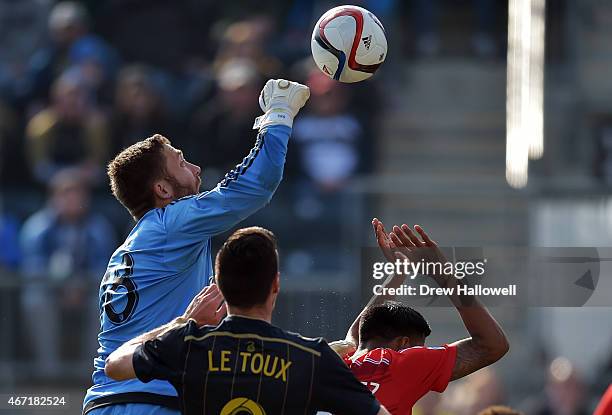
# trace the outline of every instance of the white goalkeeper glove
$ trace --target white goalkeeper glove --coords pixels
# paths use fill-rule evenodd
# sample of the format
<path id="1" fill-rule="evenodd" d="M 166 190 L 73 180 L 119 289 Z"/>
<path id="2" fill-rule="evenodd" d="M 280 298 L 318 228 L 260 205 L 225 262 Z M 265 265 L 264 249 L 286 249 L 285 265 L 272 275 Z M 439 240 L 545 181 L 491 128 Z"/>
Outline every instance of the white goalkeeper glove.
<path id="1" fill-rule="evenodd" d="M 267 81 L 259 96 L 259 103 L 264 114 L 256 118 L 253 129 L 259 129 L 269 125 L 285 125 L 292 128 L 293 119 L 304 105 L 310 96 L 310 91 L 307 86 L 294 82 L 281 79 L 272 79 Z"/>

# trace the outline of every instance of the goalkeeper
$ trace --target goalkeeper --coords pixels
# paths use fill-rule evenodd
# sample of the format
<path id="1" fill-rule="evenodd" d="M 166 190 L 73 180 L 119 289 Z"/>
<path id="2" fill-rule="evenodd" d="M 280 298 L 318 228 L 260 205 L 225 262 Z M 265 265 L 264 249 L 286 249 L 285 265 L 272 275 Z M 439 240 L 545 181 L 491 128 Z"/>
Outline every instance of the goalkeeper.
<path id="1" fill-rule="evenodd" d="M 93 386 L 87 391 L 83 408 L 83 414 L 151 414 L 156 415 L 179 414 L 175 389 L 167 382 L 158 380 L 145 384 L 135 379 L 121 382 L 110 379 L 104 373 L 105 360 L 121 344 L 141 334 L 166 323 L 184 312 L 190 301 L 207 283 L 212 274 L 211 237 L 229 229 L 268 203 L 281 180 L 293 119 L 309 97 L 309 89 L 301 84 L 284 80 L 268 80 L 260 94 L 259 101 L 264 114 L 256 119 L 254 128 L 260 129 L 251 153 L 211 191 L 199 193 L 201 168 L 186 161 L 181 151 L 173 147 L 168 139 L 157 134 L 125 149 L 110 162 L 108 170 L 113 195 L 126 207 L 137 223 L 125 241 L 113 254 L 100 286 L 99 301 L 101 324 L 98 353 L 94 361 Z"/>

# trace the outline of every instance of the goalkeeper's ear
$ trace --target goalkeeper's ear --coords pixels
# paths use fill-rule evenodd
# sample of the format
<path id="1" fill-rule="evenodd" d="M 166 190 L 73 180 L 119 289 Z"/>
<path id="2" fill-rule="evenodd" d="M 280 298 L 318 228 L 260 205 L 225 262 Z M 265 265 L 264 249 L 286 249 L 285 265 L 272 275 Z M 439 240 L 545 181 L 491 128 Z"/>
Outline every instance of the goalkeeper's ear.
<path id="1" fill-rule="evenodd" d="M 259 96 L 259 103 L 264 114 L 256 119 L 253 128 L 260 129 L 269 125 L 285 125 L 292 128 L 294 118 L 310 97 L 310 92 L 308 87 L 299 83 L 280 79 L 276 80 L 272 79 L 267 81 Z"/>

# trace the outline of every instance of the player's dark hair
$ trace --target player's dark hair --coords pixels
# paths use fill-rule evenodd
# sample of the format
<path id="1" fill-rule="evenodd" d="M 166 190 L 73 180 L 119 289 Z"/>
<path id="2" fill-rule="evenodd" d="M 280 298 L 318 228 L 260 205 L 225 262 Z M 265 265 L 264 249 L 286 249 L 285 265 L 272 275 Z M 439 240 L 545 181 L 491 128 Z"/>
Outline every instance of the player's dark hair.
<path id="1" fill-rule="evenodd" d="M 156 181 L 166 176 L 166 161 L 163 151 L 165 145 L 171 142 L 162 135 L 156 134 L 151 137 L 133 144 L 122 151 L 109 163 L 107 170 L 113 195 L 126 207 L 134 219 L 138 221 L 144 214 L 155 206 L 155 197 L 152 184 Z"/>
<path id="2" fill-rule="evenodd" d="M 273 233 L 266 229 L 259 227 L 250 227 L 237 230 L 228 238 L 219 251 L 216 257 L 215 270 L 218 285 L 228 305 L 247 309 L 264 303 L 268 297 L 274 280 L 278 271 L 277 241 Z"/>
<path id="3" fill-rule="evenodd" d="M 361 342 L 366 342 L 372 339 L 378 339 L 391 340 L 399 337 L 406 336 L 410 337 L 417 336 L 425 338 L 432 333 L 429 325 L 423 316 L 417 311 L 401 303 L 392 301 L 388 301 L 382 304 L 369 307 L 362 316 L 360 321 L 359 334 Z"/>
<path id="4" fill-rule="evenodd" d="M 499 405 L 495 405 L 487 408 L 478 413 L 478 415 L 523 415 L 523 413 L 506 406 Z"/>

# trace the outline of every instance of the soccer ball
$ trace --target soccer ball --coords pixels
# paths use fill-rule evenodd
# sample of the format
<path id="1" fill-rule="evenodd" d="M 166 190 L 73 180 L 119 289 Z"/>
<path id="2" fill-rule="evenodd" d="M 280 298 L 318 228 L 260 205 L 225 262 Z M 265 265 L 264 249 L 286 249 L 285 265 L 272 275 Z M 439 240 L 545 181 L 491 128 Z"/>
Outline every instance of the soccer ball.
<path id="1" fill-rule="evenodd" d="M 372 76 L 380 66 L 387 56 L 387 42 L 383 26 L 376 16 L 364 8 L 349 5 L 335 7 L 329 10 L 319 19 L 314 28 L 311 41 L 311 50 L 316 65 L 329 77 L 339 81 L 348 83 L 359 82 Z"/>

